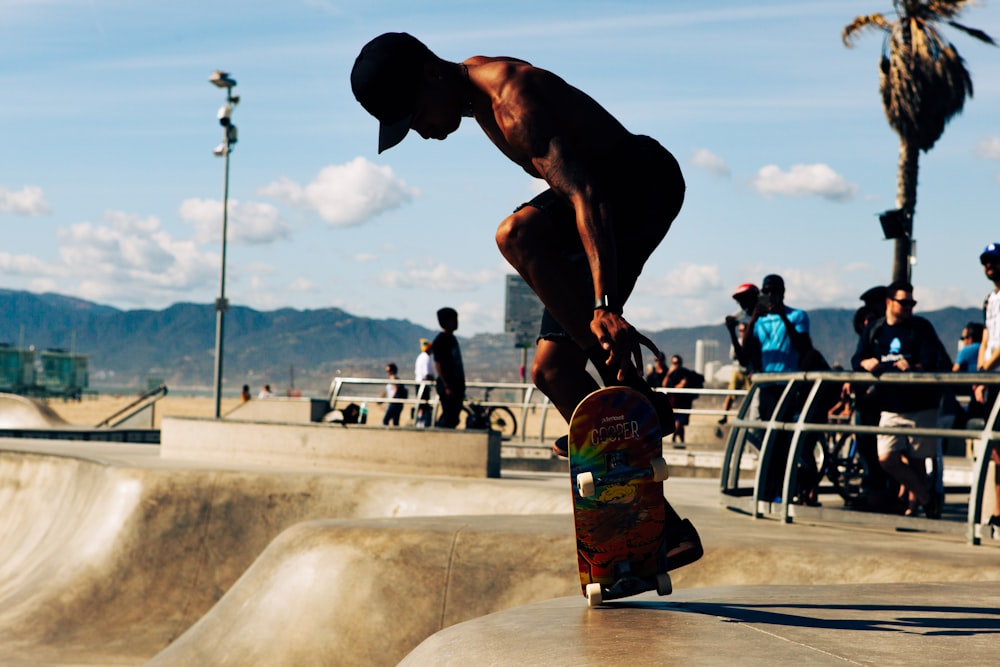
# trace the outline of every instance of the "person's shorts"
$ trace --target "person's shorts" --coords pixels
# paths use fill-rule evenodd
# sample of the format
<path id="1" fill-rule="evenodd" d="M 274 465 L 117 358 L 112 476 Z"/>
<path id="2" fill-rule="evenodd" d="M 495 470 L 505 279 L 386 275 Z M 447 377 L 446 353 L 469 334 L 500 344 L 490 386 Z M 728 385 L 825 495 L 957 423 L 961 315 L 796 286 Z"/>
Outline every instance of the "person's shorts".
<path id="1" fill-rule="evenodd" d="M 878 434 L 877 439 L 877 448 L 879 456 L 883 456 L 891 452 L 899 451 L 917 458 L 926 458 L 936 456 L 940 438 L 928 436 L 915 436 L 903 434 Z M 939 409 L 935 408 L 925 410 L 905 413 L 881 412 L 879 427 L 925 428 L 936 428 L 938 424 Z"/>
<path id="2" fill-rule="evenodd" d="M 750 385 L 749 379 L 743 369 L 735 369 L 733 372 L 728 385 L 728 390 L 738 390 L 749 389 Z"/>
<path id="3" fill-rule="evenodd" d="M 680 209 L 684 199 L 685 185 L 679 166 L 673 155 L 651 137 L 639 136 L 637 140 L 636 148 L 628 165 L 614 164 L 605 165 L 607 171 L 597 177 L 609 181 L 616 218 L 615 237 L 619 266 L 634 267 L 637 276 L 648 256 L 662 240 Z M 544 212 L 558 228 L 576 230 L 576 213 L 571 204 L 550 189 L 541 193 L 515 210 L 529 206 Z M 587 257 L 578 235 L 568 234 L 562 252 L 573 268 L 566 280 L 582 289 L 592 290 L 592 275 Z M 539 334 L 539 339 L 551 339 L 569 336 L 564 329 L 546 309 L 543 313 Z"/>

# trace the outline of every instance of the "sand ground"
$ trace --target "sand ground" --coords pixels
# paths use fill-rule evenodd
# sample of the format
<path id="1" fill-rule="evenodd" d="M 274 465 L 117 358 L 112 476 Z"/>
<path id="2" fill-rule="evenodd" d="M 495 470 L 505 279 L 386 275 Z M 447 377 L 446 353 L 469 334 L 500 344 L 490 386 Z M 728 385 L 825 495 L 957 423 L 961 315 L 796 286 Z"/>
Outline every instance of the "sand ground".
<path id="1" fill-rule="evenodd" d="M 136 394 L 98 394 L 87 395 L 80 401 L 64 401 L 60 399 L 47 400 L 48 405 L 68 422 L 78 425 L 95 425 L 128 405 L 136 399 Z M 169 394 L 158 401 L 155 408 L 155 427 L 159 429 L 161 417 L 168 416 L 214 417 L 214 399 L 210 397 L 177 396 Z M 221 410 L 223 414 L 231 410 L 240 403 L 239 398 L 224 398 L 221 403 Z"/>
<path id="2" fill-rule="evenodd" d="M 60 399 L 47 400 L 49 406 L 64 419 L 72 424 L 86 426 L 94 426 L 135 400 L 136 396 L 131 394 L 98 394 L 87 395 L 80 401 L 64 401 Z M 163 416 L 196 417 L 214 417 L 214 398 L 208 397 L 173 395 L 169 393 L 155 404 L 154 428 L 159 428 Z M 546 434 L 555 437 L 565 432 L 566 424 L 556 410 L 549 410 L 546 419 Z M 221 404 L 221 411 L 224 415 L 239 405 L 241 400 L 237 397 L 223 397 Z M 540 411 L 536 410 L 529 414 L 529 433 L 537 433 L 540 421 Z M 382 407 L 373 405 L 370 409 L 369 423 L 381 424 Z M 405 410 L 401 425 L 410 425 L 409 412 Z"/>

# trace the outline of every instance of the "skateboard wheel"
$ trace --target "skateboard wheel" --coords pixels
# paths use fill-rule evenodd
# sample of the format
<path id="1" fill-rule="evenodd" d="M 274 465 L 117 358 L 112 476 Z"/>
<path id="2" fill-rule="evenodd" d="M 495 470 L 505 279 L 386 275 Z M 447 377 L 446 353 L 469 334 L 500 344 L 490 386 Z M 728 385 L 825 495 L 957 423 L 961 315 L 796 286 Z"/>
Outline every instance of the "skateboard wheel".
<path id="1" fill-rule="evenodd" d="M 577 477 L 577 486 L 580 497 L 590 497 L 594 495 L 596 491 L 593 473 L 589 472 L 579 473 Z"/>
<path id="2" fill-rule="evenodd" d="M 660 482 L 665 480 L 669 477 L 668 470 L 668 466 L 664 458 L 660 457 L 652 460 L 650 463 L 653 473 L 653 478 L 654 482 Z"/>
<path id="3" fill-rule="evenodd" d="M 663 596 L 670 595 L 672 592 L 672 582 L 669 573 L 661 573 L 656 575 L 656 590 L 658 595 Z"/>
<path id="4" fill-rule="evenodd" d="M 586 594 L 588 601 L 588 607 L 594 607 L 602 604 L 603 600 L 603 596 L 600 583 L 591 583 L 586 586 Z"/>

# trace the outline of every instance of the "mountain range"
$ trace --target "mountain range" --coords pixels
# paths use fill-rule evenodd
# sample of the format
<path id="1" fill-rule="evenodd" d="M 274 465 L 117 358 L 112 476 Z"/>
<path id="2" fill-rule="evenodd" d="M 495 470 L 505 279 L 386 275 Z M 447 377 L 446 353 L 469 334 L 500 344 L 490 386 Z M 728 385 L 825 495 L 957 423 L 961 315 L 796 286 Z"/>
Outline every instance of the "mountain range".
<path id="1" fill-rule="evenodd" d="M 58 294 L 0 290 L 0 343 L 38 349 L 61 349 L 88 356 L 91 389 L 131 391 L 145 388 L 150 380 L 163 380 L 171 390 L 208 391 L 213 384 L 216 316 L 213 304 L 178 303 L 161 310 L 124 310 Z M 264 312 L 233 305 L 225 316 L 224 367 L 224 393 L 236 395 L 244 382 L 254 390 L 266 382 L 280 392 L 292 385 L 307 395 L 324 394 L 335 376 L 383 377 L 386 362 L 398 363 L 401 378 L 410 378 L 421 338 L 433 338 L 437 332 L 405 320 L 360 318 L 337 308 L 309 310 L 282 309 Z M 499 333 L 459 337 L 469 380 L 517 382 L 523 351 L 514 347 L 513 335 Z M 809 312 L 814 343 L 831 364 L 848 365 L 858 339 L 852 327 L 852 309 L 820 309 Z M 719 324 L 645 332 L 667 355 L 682 354 L 688 367 L 694 367 L 696 340 L 717 340 L 717 357 L 727 362 L 730 342 L 720 318 Z M 967 321 L 982 321 L 982 310 L 974 308 L 950 308 L 921 314 L 933 323 L 948 350 L 954 352 L 960 331 Z"/>

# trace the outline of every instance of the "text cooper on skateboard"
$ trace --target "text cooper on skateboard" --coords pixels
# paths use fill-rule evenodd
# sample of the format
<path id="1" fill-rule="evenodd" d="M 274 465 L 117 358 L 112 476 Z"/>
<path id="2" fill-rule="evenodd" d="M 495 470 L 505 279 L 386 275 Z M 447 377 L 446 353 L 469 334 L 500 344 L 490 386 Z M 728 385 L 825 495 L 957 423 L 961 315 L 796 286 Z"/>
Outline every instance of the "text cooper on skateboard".
<path id="1" fill-rule="evenodd" d="M 385 33 L 363 46 L 351 73 L 352 91 L 363 107 L 379 120 L 379 153 L 401 142 L 411 128 L 425 139 L 444 139 L 458 128 L 463 117 L 473 117 L 497 148 L 532 176 L 544 179 L 550 188 L 517 209 L 499 224 L 495 238 L 502 254 L 546 305 L 532 371 L 533 380 L 568 422 L 582 399 L 599 387 L 585 367 L 592 360 L 605 384 L 635 387 L 654 404 L 665 434 L 672 430 L 673 416 L 666 395 L 654 392 L 642 378 L 641 346 L 656 347 L 623 318 L 623 308 L 647 259 L 663 239 L 682 205 L 686 185 L 675 157 L 651 137 L 632 134 L 596 101 L 550 72 L 515 58 L 475 56 L 458 63 L 442 60 L 417 39 L 405 33 Z M 672 546 L 669 556 L 677 565 L 692 562 L 701 556 L 701 544 L 690 522 L 683 521 L 667 503 L 667 534 Z"/>

